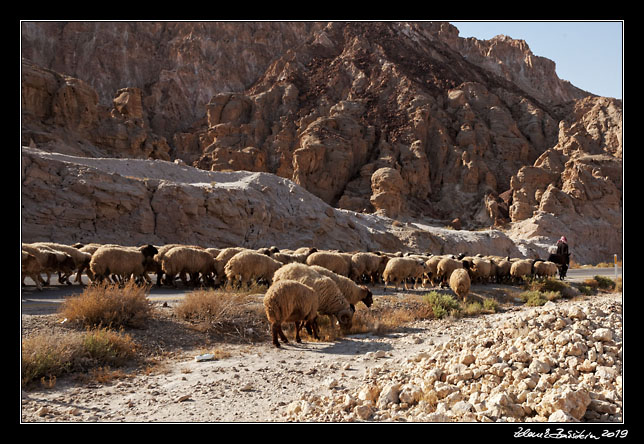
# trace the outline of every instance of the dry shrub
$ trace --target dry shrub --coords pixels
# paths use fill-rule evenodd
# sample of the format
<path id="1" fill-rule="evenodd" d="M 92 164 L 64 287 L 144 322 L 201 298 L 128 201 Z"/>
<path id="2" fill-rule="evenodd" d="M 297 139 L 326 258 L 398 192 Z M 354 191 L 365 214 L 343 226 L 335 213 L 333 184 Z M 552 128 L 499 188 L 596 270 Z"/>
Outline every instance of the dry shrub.
<path id="1" fill-rule="evenodd" d="M 108 285 L 95 285 L 89 286 L 78 296 L 67 298 L 63 303 L 60 311 L 62 316 L 66 317 L 69 322 L 91 327 L 102 326 L 118 327 L 122 326 L 138 328 L 142 327 L 151 315 L 151 307 L 147 299 L 148 287 L 137 285 L 133 282 L 129 282 L 123 287 L 114 284 Z"/>
<path id="2" fill-rule="evenodd" d="M 215 290 L 210 289 L 206 290 L 199 290 L 189 293 L 175 308 L 175 313 L 182 319 L 196 323 L 201 329 L 217 336 L 235 340 L 254 341 L 262 337 L 267 338 L 268 324 L 262 302 L 247 292 L 241 291 Z"/>
<path id="3" fill-rule="evenodd" d="M 47 381 L 55 381 L 56 377 L 73 372 L 83 372 L 103 367 L 122 366 L 135 356 L 135 344 L 130 336 L 107 329 L 103 328 L 80 332 L 74 331 L 62 333 L 52 333 L 40 334 L 26 338 L 22 342 L 22 354 L 21 365 L 23 386 L 38 380 Z"/>

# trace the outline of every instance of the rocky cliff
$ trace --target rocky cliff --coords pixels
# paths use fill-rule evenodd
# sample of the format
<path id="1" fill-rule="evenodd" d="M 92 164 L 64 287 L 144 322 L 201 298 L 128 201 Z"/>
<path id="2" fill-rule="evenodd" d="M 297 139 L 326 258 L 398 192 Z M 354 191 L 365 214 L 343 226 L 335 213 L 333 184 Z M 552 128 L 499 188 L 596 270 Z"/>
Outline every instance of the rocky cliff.
<path id="1" fill-rule="evenodd" d="M 291 180 L 332 207 L 397 219 L 404 227 L 413 222 L 442 227 L 457 217 L 465 229 L 497 226 L 518 239 L 530 239 L 546 246 L 565 233 L 583 261 L 606 260 L 604 255 L 621 251 L 622 175 L 622 101 L 593 96 L 556 77 L 554 63 L 531 53 L 527 43 L 502 36 L 486 41 L 459 38 L 457 29 L 446 23 L 347 22 L 341 23 L 276 22 L 178 23 L 39 22 L 22 24 L 22 145 L 78 156 L 178 160 L 203 170 L 263 172 Z M 600 246 L 582 243 L 591 236 Z"/>

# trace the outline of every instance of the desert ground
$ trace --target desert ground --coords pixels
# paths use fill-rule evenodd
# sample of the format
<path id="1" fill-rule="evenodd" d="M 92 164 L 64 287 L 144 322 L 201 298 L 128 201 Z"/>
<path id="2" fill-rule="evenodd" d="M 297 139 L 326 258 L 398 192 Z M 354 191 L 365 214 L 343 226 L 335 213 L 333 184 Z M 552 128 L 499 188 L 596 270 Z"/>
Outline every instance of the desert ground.
<path id="1" fill-rule="evenodd" d="M 150 293 L 149 298 L 154 308 L 154 316 L 143 329 L 130 329 L 126 332 L 143 345 L 150 355 L 147 367 L 122 369 L 118 376 L 105 381 L 61 376 L 52 387 L 40 385 L 22 389 L 21 422 L 284 422 L 407 421 L 411 422 L 494 421 L 536 421 L 548 418 L 548 414 L 525 406 L 529 414 L 514 416 L 506 411 L 491 411 L 492 405 L 467 396 L 471 385 L 457 384 L 452 373 L 470 370 L 487 369 L 478 359 L 455 371 L 444 356 L 451 349 L 487 341 L 496 332 L 522 323 L 525 329 L 559 334 L 551 324 L 536 322 L 546 316 L 563 320 L 567 328 L 575 328 L 578 320 L 594 330 L 605 328 L 611 331 L 611 339 L 599 350 L 615 352 L 607 362 L 599 362 L 609 375 L 596 375 L 586 380 L 578 369 L 571 371 L 570 388 L 584 384 L 591 397 L 581 421 L 621 422 L 621 319 L 622 293 L 615 293 L 560 299 L 540 307 L 531 307 L 508 300 L 497 313 L 466 317 L 415 321 L 389 333 L 369 333 L 340 336 L 331 341 L 316 341 L 303 333 L 303 343 L 295 343 L 292 332 L 287 331 L 290 342 L 277 349 L 270 343 L 269 333 L 249 335 L 247 340 L 215 340 L 172 315 L 173 308 L 183 296 L 178 292 L 157 290 Z M 58 296 L 71 288 L 51 288 L 38 293 L 27 285 L 22 294 L 22 334 L 65 328 L 55 307 L 65 296 Z M 436 385 L 438 397 L 433 404 L 403 397 L 407 388 L 414 385 L 420 373 L 436 367 L 443 369 L 442 379 L 434 383 L 450 385 L 460 396 L 444 396 Z M 427 290 L 393 291 L 373 288 L 374 304 L 404 304 L 410 294 L 421 294 Z M 484 298 L 507 293 L 509 285 L 473 285 L 472 295 Z M 389 402 L 369 398 L 366 388 L 378 385 L 381 399 L 388 388 L 387 382 L 394 383 L 395 393 Z M 564 407 L 552 420 L 575 420 Z M 498 363 L 509 362 L 514 367 L 516 362 L 501 352 Z M 550 365 L 566 370 L 573 365 L 569 361 Z M 503 349 L 512 345 L 493 337 Z M 542 357 L 536 349 L 532 361 Z M 587 336 L 586 344 L 591 345 L 592 339 Z M 612 269 L 603 274 L 612 277 Z"/>

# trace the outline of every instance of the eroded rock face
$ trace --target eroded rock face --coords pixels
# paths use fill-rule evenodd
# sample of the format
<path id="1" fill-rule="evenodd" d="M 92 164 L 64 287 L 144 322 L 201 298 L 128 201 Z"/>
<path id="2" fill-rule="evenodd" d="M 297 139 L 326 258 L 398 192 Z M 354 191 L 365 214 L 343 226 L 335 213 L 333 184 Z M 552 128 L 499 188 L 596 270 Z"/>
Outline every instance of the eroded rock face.
<path id="1" fill-rule="evenodd" d="M 509 214 L 515 225 L 512 231 L 522 237 L 541 238 L 552 245 L 562 234 L 567 236 L 575 259 L 575 254 L 592 262 L 599 262 L 621 251 L 622 241 L 622 174 L 621 109 L 614 99 L 600 98 L 588 98 L 574 104 L 573 110 L 574 120 L 561 122 L 558 143 L 539 157 L 532 166 L 522 167 L 511 180 L 512 198 Z"/>
<path id="2" fill-rule="evenodd" d="M 175 159 L 205 170 L 267 172 L 291 180 L 332 206 L 358 212 L 387 214 L 402 221 L 429 220 L 445 225 L 458 217 L 464 229 L 513 226 L 513 235 L 533 238 L 548 245 L 564 228 L 579 230 L 579 236 L 598 234 L 603 250 L 614 249 L 616 238 L 585 228 L 585 220 L 601 219 L 605 229 L 621 233 L 621 101 L 594 97 L 557 78 L 552 61 L 533 55 L 526 42 L 499 36 L 487 41 L 459 38 L 457 29 L 446 23 L 345 22 L 339 23 L 300 22 L 120 23 L 23 23 L 23 145 L 81 156 Z M 384 167 L 398 172 L 394 183 L 373 186 L 373 174 Z"/>

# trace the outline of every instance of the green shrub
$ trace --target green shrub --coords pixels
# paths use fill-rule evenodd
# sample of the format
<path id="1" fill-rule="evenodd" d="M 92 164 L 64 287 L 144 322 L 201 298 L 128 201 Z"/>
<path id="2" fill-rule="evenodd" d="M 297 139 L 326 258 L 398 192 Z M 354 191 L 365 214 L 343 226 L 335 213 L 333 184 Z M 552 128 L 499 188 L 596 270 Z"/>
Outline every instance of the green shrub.
<path id="1" fill-rule="evenodd" d="M 531 306 L 540 306 L 545 304 L 546 302 L 555 300 L 561 297 L 561 293 L 554 291 L 543 292 L 534 290 L 530 290 L 524 292 L 519 295 L 519 297 L 526 305 Z"/>
<path id="2" fill-rule="evenodd" d="M 423 299 L 425 303 L 429 304 L 432 309 L 435 318 L 440 319 L 446 316 L 451 316 L 459 314 L 461 310 L 461 307 L 458 301 L 448 294 L 442 294 L 436 291 L 433 291 L 423 296 Z"/>
<path id="3" fill-rule="evenodd" d="M 598 284 L 598 288 L 603 289 L 614 289 L 616 286 L 615 281 L 609 278 L 602 276 L 600 276 L 596 275 L 595 277 L 594 275 L 594 279 Z"/>

